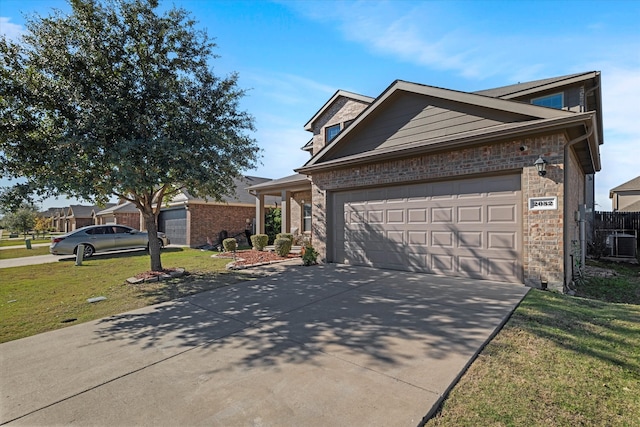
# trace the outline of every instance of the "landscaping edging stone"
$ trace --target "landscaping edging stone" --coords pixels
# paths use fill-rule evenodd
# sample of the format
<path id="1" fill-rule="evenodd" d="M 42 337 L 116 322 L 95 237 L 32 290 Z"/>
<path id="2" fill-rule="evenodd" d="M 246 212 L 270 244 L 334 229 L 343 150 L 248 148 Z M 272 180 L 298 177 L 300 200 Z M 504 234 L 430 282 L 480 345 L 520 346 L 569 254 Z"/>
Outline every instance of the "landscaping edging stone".
<path id="1" fill-rule="evenodd" d="M 144 278 L 131 277 L 125 280 L 128 284 L 139 284 L 144 283 L 155 282 L 181 277 L 185 274 L 185 268 L 177 268 L 171 272 Z"/>

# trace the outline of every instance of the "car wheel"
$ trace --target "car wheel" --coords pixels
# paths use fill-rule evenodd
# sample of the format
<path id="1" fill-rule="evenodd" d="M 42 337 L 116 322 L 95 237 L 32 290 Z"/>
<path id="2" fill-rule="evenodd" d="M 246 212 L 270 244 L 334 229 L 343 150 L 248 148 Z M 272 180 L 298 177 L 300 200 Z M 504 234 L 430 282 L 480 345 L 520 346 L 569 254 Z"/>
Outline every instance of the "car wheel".
<path id="1" fill-rule="evenodd" d="M 94 254 L 95 250 L 91 245 L 84 245 L 83 259 L 84 258 L 88 258 L 92 256 Z M 78 247 L 76 247 L 75 251 L 74 249 L 74 254 L 77 254 L 77 251 Z"/>
<path id="2" fill-rule="evenodd" d="M 162 240 L 163 239 L 158 239 L 159 244 L 160 248 L 160 249 L 164 249 L 164 244 Z"/>

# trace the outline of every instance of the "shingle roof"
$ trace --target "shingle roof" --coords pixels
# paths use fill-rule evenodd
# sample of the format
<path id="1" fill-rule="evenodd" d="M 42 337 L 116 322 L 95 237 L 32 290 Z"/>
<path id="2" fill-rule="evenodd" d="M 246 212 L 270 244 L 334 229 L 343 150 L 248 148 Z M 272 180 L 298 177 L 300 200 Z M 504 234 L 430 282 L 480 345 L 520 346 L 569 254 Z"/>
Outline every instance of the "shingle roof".
<path id="1" fill-rule="evenodd" d="M 611 193 L 614 192 L 626 191 L 633 190 L 640 190 L 640 176 L 638 176 L 610 190 L 610 197 L 612 197 Z"/>
<path id="2" fill-rule="evenodd" d="M 500 87 L 477 91 L 472 93 L 493 97 L 508 97 L 515 94 L 537 88 L 558 83 L 562 83 L 568 80 L 574 79 L 583 76 L 588 79 L 594 73 L 592 72 L 574 74 L 549 78 L 527 82 L 514 84 Z"/>
<path id="3" fill-rule="evenodd" d="M 234 203 L 254 205 L 256 200 L 254 196 L 247 192 L 248 187 L 264 183 L 271 182 L 272 180 L 268 178 L 249 176 L 243 176 L 245 177 L 238 178 L 234 180 L 235 187 L 233 195 L 223 197 L 221 201 L 223 203 Z M 206 199 L 194 197 L 185 190 L 182 191 L 184 198 L 183 200 L 192 201 L 206 202 Z M 268 204 L 275 204 L 275 199 L 266 201 L 264 202 Z M 209 200 L 210 203 L 215 201 Z"/>
<path id="4" fill-rule="evenodd" d="M 638 201 L 619 209 L 618 208 L 618 212 L 640 212 L 640 201 Z"/>

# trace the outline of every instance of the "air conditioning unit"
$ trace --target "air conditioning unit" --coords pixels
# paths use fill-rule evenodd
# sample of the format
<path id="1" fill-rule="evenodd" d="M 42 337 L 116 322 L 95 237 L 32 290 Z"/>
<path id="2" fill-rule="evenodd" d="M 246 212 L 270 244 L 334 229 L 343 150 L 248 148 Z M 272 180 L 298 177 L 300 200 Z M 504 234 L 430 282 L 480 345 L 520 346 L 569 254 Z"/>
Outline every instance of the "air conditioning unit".
<path id="1" fill-rule="evenodd" d="M 610 250 L 610 256 L 617 257 L 636 257 L 637 240 L 635 236 L 630 234 L 616 233 L 617 234 L 612 234 L 607 237 L 607 246 Z"/>

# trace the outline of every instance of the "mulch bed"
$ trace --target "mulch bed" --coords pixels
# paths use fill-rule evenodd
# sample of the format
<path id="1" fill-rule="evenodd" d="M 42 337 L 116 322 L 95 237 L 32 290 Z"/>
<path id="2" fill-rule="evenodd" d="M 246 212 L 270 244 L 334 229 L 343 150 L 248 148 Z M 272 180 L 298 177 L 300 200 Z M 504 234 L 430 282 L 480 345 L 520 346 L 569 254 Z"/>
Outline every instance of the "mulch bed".
<path id="1" fill-rule="evenodd" d="M 274 252 L 250 250 L 235 251 L 235 258 L 234 267 L 245 267 L 257 264 L 271 263 L 277 261 L 282 261 L 290 259 L 300 258 L 300 254 L 290 254 L 286 257 L 281 257 Z M 215 255 L 215 257 L 227 258 L 234 259 L 234 254 L 229 252 L 225 252 Z"/>
<path id="2" fill-rule="evenodd" d="M 148 271 L 141 273 L 135 275 L 134 277 L 137 279 L 150 279 L 156 277 L 168 275 L 172 275 L 170 274 L 175 273 L 179 270 L 176 268 L 169 268 L 159 271 Z"/>

